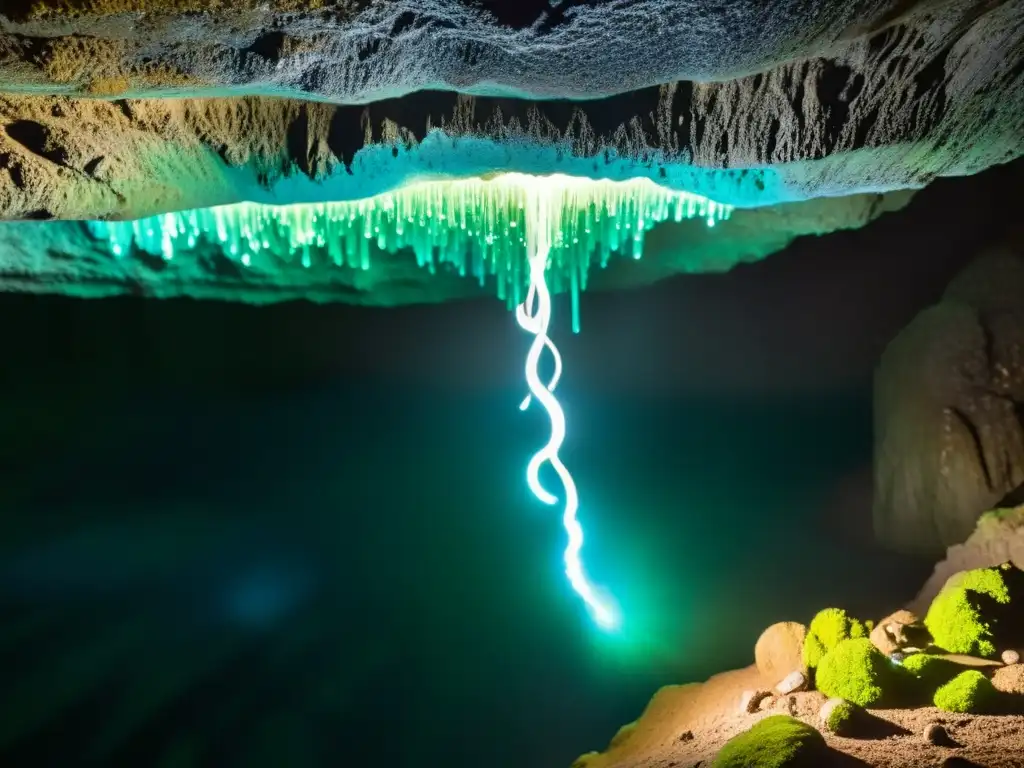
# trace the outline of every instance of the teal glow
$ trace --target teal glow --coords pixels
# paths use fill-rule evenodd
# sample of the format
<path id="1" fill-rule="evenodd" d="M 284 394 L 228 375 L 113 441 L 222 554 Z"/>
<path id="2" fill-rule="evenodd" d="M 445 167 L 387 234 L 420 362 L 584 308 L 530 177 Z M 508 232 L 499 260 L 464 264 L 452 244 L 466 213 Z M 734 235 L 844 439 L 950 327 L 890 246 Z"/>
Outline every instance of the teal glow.
<path id="1" fill-rule="evenodd" d="M 702 219 L 709 227 L 731 215 L 733 208 L 701 196 L 660 187 L 649 180 L 609 181 L 559 175 L 539 176 L 504 174 L 493 177 L 423 181 L 372 197 L 355 200 L 278 206 L 252 202 L 169 213 L 132 221 L 87 221 L 92 236 L 105 241 L 115 259 L 128 260 L 142 252 L 162 259 L 167 265 L 198 257 L 212 248 L 253 278 L 271 279 L 282 271 L 313 272 L 385 270 L 400 252 L 412 252 L 417 264 L 431 273 L 448 272 L 475 279 L 482 286 L 489 285 L 510 308 L 521 303 L 529 280 L 527 241 L 541 225 L 550 248 L 546 268 L 549 291 L 571 294 L 573 331 L 580 330 L 579 299 L 593 270 L 606 267 L 614 253 L 641 258 L 646 234 L 660 222 Z"/>
<path id="2" fill-rule="evenodd" d="M 566 422 L 564 412 L 554 394 L 562 369 L 561 356 L 548 334 L 552 312 L 551 297 L 546 278 L 547 266 L 550 253 L 550 242 L 545 235 L 547 223 L 543 206 L 534 206 L 527 214 L 528 221 L 538 224 L 529 240 L 529 286 L 526 298 L 516 309 L 516 317 L 520 326 L 534 336 L 526 358 L 525 375 L 530 394 L 519 406 L 524 411 L 535 398 L 547 412 L 551 426 L 551 435 L 546 445 L 531 458 L 527 468 L 527 483 L 532 493 L 544 504 L 555 505 L 559 498 L 544 488 L 539 476 L 541 467 L 548 462 L 555 471 L 562 485 L 564 494 L 563 525 L 568 535 L 568 542 L 564 551 L 565 573 L 573 589 L 582 598 L 595 622 L 605 629 L 615 628 L 620 620 L 613 608 L 600 597 L 584 571 L 581 555 L 584 538 L 583 529 L 578 519 L 579 499 L 575 482 L 558 455 L 566 435 Z M 553 355 L 555 366 L 554 373 L 547 386 L 542 382 L 538 370 L 541 354 L 546 349 Z"/>

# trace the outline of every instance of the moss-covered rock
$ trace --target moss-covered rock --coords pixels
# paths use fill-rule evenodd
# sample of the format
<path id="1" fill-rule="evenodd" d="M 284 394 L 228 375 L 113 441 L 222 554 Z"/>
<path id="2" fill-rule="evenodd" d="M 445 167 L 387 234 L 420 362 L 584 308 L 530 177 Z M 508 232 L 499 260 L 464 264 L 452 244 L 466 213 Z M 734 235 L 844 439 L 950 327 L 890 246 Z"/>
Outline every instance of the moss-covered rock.
<path id="1" fill-rule="evenodd" d="M 963 669 L 961 665 L 942 657 L 931 654 L 920 653 L 909 656 L 902 662 L 903 669 L 909 673 L 924 687 L 930 692 L 933 692 L 939 687 L 956 677 Z"/>
<path id="2" fill-rule="evenodd" d="M 851 729 L 859 710 L 855 705 L 845 700 L 837 698 L 833 698 L 828 700 L 822 708 L 820 715 L 823 729 L 837 735 L 847 735 Z"/>
<path id="3" fill-rule="evenodd" d="M 844 610 L 837 608 L 828 608 L 819 612 L 812 620 L 808 628 L 803 647 L 803 661 L 807 669 L 815 669 L 824 655 L 833 649 L 843 640 L 868 637 L 869 628 L 862 622 L 849 616 Z"/>
<path id="4" fill-rule="evenodd" d="M 959 674 L 938 689 L 933 697 L 935 706 L 947 712 L 979 714 L 990 710 L 999 695 L 990 680 L 977 670 L 967 670 Z"/>
<path id="5" fill-rule="evenodd" d="M 865 637 L 842 640 L 821 659 L 817 670 L 816 683 L 818 690 L 830 697 L 841 698 L 863 707 L 867 707 L 894 700 L 906 690 L 907 675 L 902 669 L 895 665 Z"/>
<path id="6" fill-rule="evenodd" d="M 725 744 L 712 762 L 712 768 L 810 768 L 821 764 L 821 758 L 826 748 L 824 738 L 816 729 L 788 715 L 774 715 L 760 721 L 747 731 L 734 737 Z"/>
<path id="7" fill-rule="evenodd" d="M 984 609 L 993 604 L 1007 606 L 1010 601 L 1010 593 L 1001 567 L 965 571 L 951 578 L 932 602 L 924 621 L 936 645 L 952 653 L 973 654 L 989 658 L 996 654 L 996 647 L 993 641 L 993 617 L 984 615 Z"/>

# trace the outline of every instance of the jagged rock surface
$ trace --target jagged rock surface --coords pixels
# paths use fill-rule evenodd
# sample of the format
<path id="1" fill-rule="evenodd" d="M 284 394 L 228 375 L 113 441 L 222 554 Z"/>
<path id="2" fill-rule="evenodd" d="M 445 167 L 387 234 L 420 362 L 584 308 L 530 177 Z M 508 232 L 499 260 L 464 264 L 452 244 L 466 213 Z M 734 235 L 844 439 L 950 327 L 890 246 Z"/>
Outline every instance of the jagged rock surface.
<path id="1" fill-rule="evenodd" d="M 438 157 L 433 173 L 569 169 L 595 175 L 641 175 L 745 205 L 918 186 L 939 175 L 969 174 L 1020 155 L 1024 121 L 1024 3 L 1012 2 L 872 0 L 765 3 L 731 0 L 712 3 L 641 0 L 594 5 L 572 2 L 468 3 L 446 0 L 247 3 L 235 10 L 190 0 L 48 0 L 32 4 L 17 0 L 0 19 L 0 79 L 10 96 L 3 105 L 0 149 L 16 190 L 0 203 L 0 216 L 12 218 L 43 210 L 56 217 L 132 216 L 163 207 L 204 205 L 270 190 L 287 170 L 320 181 L 344 168 L 360 176 L 358 185 L 324 186 L 320 194 L 351 196 L 357 189 L 393 187 L 418 168 L 403 156 L 392 163 L 359 163 L 356 154 L 367 145 L 419 146 L 433 127 L 449 138 L 484 137 L 500 147 L 528 144 L 531 150 L 471 158 L 480 148 L 468 142 Z M 186 166 L 215 189 L 177 177 L 178 194 L 160 198 L 157 178 L 136 204 L 116 163 L 107 168 L 90 196 L 45 194 L 35 188 L 60 168 L 76 172 L 74 137 L 38 115 L 64 108 L 51 94 L 120 98 L 246 94 L 317 98 L 334 104 L 254 98 L 243 105 L 197 100 L 159 107 L 122 102 L 88 122 L 105 124 L 103 132 L 89 135 L 92 157 L 115 157 L 120 144 L 149 149 L 158 163 L 183 140 Z M 92 7 L 70 19 L 44 10 Z M 146 8 L 147 13 L 108 13 L 124 8 Z M 294 182 L 278 194 L 296 193 Z"/>
<path id="2" fill-rule="evenodd" d="M 952 282 L 940 303 L 924 311 L 886 348 L 875 379 L 875 486 L 874 523 L 877 536 L 886 544 L 903 551 L 940 555 L 946 547 L 964 542 L 971 534 L 980 515 L 1004 502 L 1015 501 L 1024 489 L 1024 302 L 1024 250 L 1018 242 L 983 255 Z"/>
<path id="3" fill-rule="evenodd" d="M 243 0 L 11 0 L 0 15 L 0 219 L 84 219 L 129 218 L 245 200 L 279 203 L 362 198 L 394 188 L 413 178 L 482 175 L 511 170 L 619 179 L 639 176 L 748 209 L 832 197 L 815 223 L 812 206 L 797 209 L 803 222 L 783 231 L 741 232 L 743 241 L 712 248 L 683 234 L 672 250 L 674 269 L 718 269 L 772 252 L 800 234 L 861 225 L 938 176 L 970 174 L 1021 155 L 1024 134 L 1024 3 L 974 0 L 811 0 L 807 2 L 620 0 L 611 3 L 477 0 Z M 367 277 L 254 275 L 242 281 L 195 253 L 196 271 L 163 272 L 166 285 L 149 282 L 145 263 L 111 270 L 100 252 L 79 272 L 72 256 L 32 244 L 35 232 L 3 234 L 12 247 L 0 255 L 2 287 L 94 295 L 120 291 L 243 298 L 304 295 L 346 299 L 375 289 Z M 408 300 L 463 295 L 471 286 L 439 284 L 428 297 L 410 287 Z M 400 263 L 385 266 L 405 286 L 408 274 Z M 672 271 L 647 259 L 644 269 L 664 276 Z M 893 193 L 869 204 L 864 195 Z M 75 253 L 96 248 L 77 240 Z"/>

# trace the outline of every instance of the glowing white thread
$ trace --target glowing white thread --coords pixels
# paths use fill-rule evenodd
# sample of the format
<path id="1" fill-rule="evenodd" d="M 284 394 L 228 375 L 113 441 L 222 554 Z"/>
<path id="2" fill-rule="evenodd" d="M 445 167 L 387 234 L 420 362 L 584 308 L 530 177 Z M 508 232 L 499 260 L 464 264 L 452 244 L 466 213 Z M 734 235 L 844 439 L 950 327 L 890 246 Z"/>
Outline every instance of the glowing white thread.
<path id="1" fill-rule="evenodd" d="M 599 597 L 584 573 L 580 554 L 583 544 L 583 530 L 577 518 L 579 503 L 578 492 L 572 477 L 558 455 L 566 434 L 565 414 L 553 393 L 561 374 L 562 366 L 560 354 L 548 335 L 551 316 L 551 298 L 545 276 L 550 247 L 545 218 L 548 212 L 544 201 L 533 200 L 535 217 L 528 216 L 527 221 L 535 225 L 529 239 L 530 284 L 525 301 L 516 308 L 516 318 L 520 326 L 535 337 L 526 357 L 525 374 L 530 393 L 519 407 L 524 411 L 534 397 L 543 406 L 551 421 L 551 435 L 547 444 L 533 456 L 527 467 L 527 483 L 534 495 L 545 504 L 554 505 L 558 499 L 543 487 L 538 476 L 545 461 L 551 464 L 563 486 L 564 498 L 563 524 L 569 538 L 564 554 L 565 572 L 573 589 L 583 599 L 595 620 L 602 626 L 610 628 L 617 623 L 616 615 Z M 556 369 L 550 382 L 545 386 L 538 371 L 541 352 L 546 348 L 553 354 Z"/>

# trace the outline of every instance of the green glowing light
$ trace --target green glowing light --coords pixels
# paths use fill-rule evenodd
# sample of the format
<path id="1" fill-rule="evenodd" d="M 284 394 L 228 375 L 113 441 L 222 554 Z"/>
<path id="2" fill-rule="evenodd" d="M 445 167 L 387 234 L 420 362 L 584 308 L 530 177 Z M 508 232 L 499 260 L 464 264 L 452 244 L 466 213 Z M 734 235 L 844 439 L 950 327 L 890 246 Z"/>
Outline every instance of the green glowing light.
<path id="1" fill-rule="evenodd" d="M 526 359 L 525 374 L 530 393 L 519 407 L 524 411 L 535 397 L 545 410 L 551 423 L 551 435 L 546 445 L 533 456 L 527 467 L 527 482 L 533 494 L 544 503 L 554 505 L 559 499 L 544 487 L 540 480 L 540 469 L 546 462 L 551 465 L 560 480 L 564 494 L 563 525 L 568 535 L 568 542 L 564 553 L 565 573 L 573 589 L 583 600 L 595 621 L 603 628 L 610 629 L 618 625 L 618 617 L 612 607 L 601 598 L 586 576 L 581 557 L 584 536 L 582 527 L 577 517 L 579 506 L 578 490 L 570 473 L 558 454 L 567 433 L 564 412 L 553 394 L 563 370 L 560 354 L 548 335 L 552 312 L 551 298 L 546 276 L 551 247 L 547 218 L 551 211 L 535 202 L 528 210 L 528 220 L 532 225 L 527 242 L 529 257 L 529 286 L 526 298 L 516 309 L 516 317 L 520 326 L 534 336 Z M 546 386 L 541 380 L 538 368 L 541 354 L 546 348 L 552 354 L 555 364 L 554 374 Z"/>
<path id="2" fill-rule="evenodd" d="M 169 262 L 200 245 L 217 247 L 225 258 L 248 270 L 275 272 L 287 267 L 318 270 L 371 269 L 376 255 L 412 250 L 418 265 L 433 273 L 441 269 L 476 278 L 482 286 L 493 280 L 497 295 L 511 307 L 521 303 L 530 278 L 526 244 L 532 230 L 543 225 L 550 248 L 546 270 L 550 288 L 557 294 L 567 290 L 572 294 L 574 331 L 579 329 L 579 292 L 586 289 L 590 269 L 607 265 L 613 252 L 641 258 L 645 234 L 660 222 L 699 218 L 710 226 L 729 217 L 733 208 L 693 194 L 665 189 L 643 178 L 624 182 L 601 181 L 557 175 L 541 177 L 507 173 L 496 177 L 423 182 L 363 200 L 282 206 L 247 203 L 170 213 L 133 221 L 88 221 L 93 236 L 106 240 L 116 258 L 130 258 L 133 247 Z M 544 214 L 529 221 L 526 212 L 531 209 Z"/>

